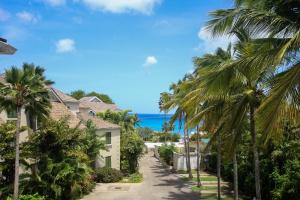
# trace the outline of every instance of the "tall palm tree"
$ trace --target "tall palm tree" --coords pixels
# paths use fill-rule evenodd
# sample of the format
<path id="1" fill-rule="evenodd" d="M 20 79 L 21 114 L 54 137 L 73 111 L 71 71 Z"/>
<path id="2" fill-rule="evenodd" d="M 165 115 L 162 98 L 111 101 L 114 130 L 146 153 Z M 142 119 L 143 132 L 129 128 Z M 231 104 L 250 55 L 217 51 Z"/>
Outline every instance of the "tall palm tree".
<path id="1" fill-rule="evenodd" d="M 299 101 L 300 69 L 299 53 L 300 47 L 300 17 L 299 12 L 300 6 L 299 1 L 295 0 L 286 1 L 282 0 L 271 1 L 267 0 L 235 0 L 235 4 L 234 8 L 217 10 L 211 13 L 212 18 L 208 23 L 207 29 L 215 36 L 222 35 L 230 35 L 235 31 L 242 28 L 249 31 L 252 39 L 252 45 L 256 47 L 254 52 L 243 58 L 240 63 L 246 68 L 253 70 L 266 71 L 270 71 L 274 73 L 269 82 L 270 84 L 268 89 L 264 91 L 267 97 L 262 102 L 257 111 L 257 118 L 261 119 L 257 125 L 259 129 L 263 131 L 265 139 L 277 139 L 281 137 L 279 127 L 283 125 L 284 119 L 289 120 L 299 123 L 300 119 L 299 106 L 297 106 Z"/>
<path id="2" fill-rule="evenodd" d="M 185 109 L 183 109 L 183 99 L 188 92 L 190 88 L 190 86 L 187 80 L 190 77 L 186 76 L 183 80 L 179 80 L 177 84 L 173 84 L 169 87 L 172 93 L 161 93 L 161 103 L 160 107 L 165 110 L 168 111 L 172 109 L 176 109 L 175 113 L 174 114 L 171 118 L 170 123 L 172 124 L 177 120 L 178 120 L 184 124 L 184 142 L 186 158 L 186 165 L 190 180 L 191 179 L 193 178 L 190 161 L 189 138 L 188 125 L 187 123 L 189 118 Z"/>
<path id="3" fill-rule="evenodd" d="M 48 90 L 47 90 L 46 86 L 48 82 L 43 75 L 43 71 L 40 67 L 36 67 L 33 65 L 24 64 L 21 69 L 13 67 L 5 71 L 5 83 L 1 83 L 0 88 L 0 109 L 8 111 L 16 111 L 17 117 L 16 125 L 15 146 L 15 167 L 14 190 L 13 199 L 16 200 L 18 199 L 19 179 L 19 155 L 20 131 L 22 116 L 22 111 L 25 110 L 25 113 L 32 111 L 34 107 L 39 110 L 40 116 L 44 116 L 48 115 L 50 106 Z"/>

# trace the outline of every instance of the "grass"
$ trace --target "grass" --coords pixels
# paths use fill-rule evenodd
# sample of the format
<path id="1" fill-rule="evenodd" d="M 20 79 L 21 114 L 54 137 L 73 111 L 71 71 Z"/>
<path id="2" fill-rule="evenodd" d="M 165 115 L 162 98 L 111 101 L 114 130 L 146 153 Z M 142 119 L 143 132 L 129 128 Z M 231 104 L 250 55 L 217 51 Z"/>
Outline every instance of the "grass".
<path id="1" fill-rule="evenodd" d="M 211 176 L 203 176 L 201 177 L 200 175 L 200 180 L 203 181 L 217 181 L 217 177 Z M 193 181 L 197 181 L 197 178 L 195 177 L 194 176 Z"/>
<path id="2" fill-rule="evenodd" d="M 133 174 L 132 174 L 123 178 L 120 182 L 123 183 L 141 183 L 143 180 L 143 174 L 139 173 L 135 173 Z"/>
<path id="3" fill-rule="evenodd" d="M 202 186 L 198 187 L 196 186 L 192 186 L 192 188 L 191 188 L 193 192 L 199 192 L 203 190 L 217 190 L 217 186 Z"/>
<path id="4" fill-rule="evenodd" d="M 217 181 L 217 177 L 211 176 L 205 176 L 201 177 L 200 175 L 200 180 L 203 181 Z M 182 177 L 182 180 L 186 181 L 190 181 L 188 177 Z M 197 182 L 197 177 L 194 177 L 192 180 L 196 182 Z"/>
<path id="5" fill-rule="evenodd" d="M 217 198 L 216 194 L 201 194 L 201 195 L 200 199 L 203 200 L 216 200 Z M 233 198 L 226 196 L 224 197 L 222 194 L 223 198 L 220 199 L 224 200 L 232 200 Z"/>
<path id="6" fill-rule="evenodd" d="M 178 170 L 177 173 L 180 174 L 188 174 L 188 172 L 184 170 Z M 192 170 L 192 172 L 193 174 L 197 172 L 196 170 Z"/>

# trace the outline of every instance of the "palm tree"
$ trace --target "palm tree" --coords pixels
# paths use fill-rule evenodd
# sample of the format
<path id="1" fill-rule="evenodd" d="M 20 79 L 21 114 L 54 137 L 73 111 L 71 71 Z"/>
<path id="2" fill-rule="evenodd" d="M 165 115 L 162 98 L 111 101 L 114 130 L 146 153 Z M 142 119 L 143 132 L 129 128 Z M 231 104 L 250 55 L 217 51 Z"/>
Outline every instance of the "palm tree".
<path id="1" fill-rule="evenodd" d="M 186 158 L 186 164 L 187 170 L 189 174 L 189 178 L 191 179 L 193 178 L 190 161 L 189 141 L 188 122 L 189 117 L 188 119 L 187 111 L 183 109 L 183 99 L 188 92 L 191 87 L 190 86 L 187 80 L 190 77 L 186 76 L 183 80 L 179 80 L 177 84 L 172 84 L 170 87 L 170 91 L 171 89 L 172 93 L 161 93 L 160 104 L 160 109 L 163 110 L 168 111 L 172 109 L 176 108 L 176 110 L 173 116 L 171 117 L 170 124 L 174 124 L 175 121 L 178 120 L 180 121 L 180 125 L 183 121 L 184 127 L 184 142 Z"/>
<path id="2" fill-rule="evenodd" d="M 25 110 L 25 113 L 33 111 L 35 107 L 38 111 L 40 116 L 46 116 L 49 112 L 50 104 L 48 91 L 46 85 L 48 82 L 43 75 L 43 69 L 39 67 L 36 67 L 33 65 L 24 64 L 22 69 L 17 68 L 13 67 L 5 71 L 5 83 L 1 83 L 0 88 L 0 109 L 8 111 L 16 111 L 17 117 L 16 125 L 15 148 L 15 167 L 14 190 L 14 194 L 13 196 L 14 200 L 18 200 L 19 176 L 19 145 L 22 111 Z"/>
<path id="3" fill-rule="evenodd" d="M 255 1 L 249 0 L 236 0 L 234 8 L 218 10 L 211 13 L 212 18 L 208 23 L 207 29 L 215 36 L 226 34 L 230 35 L 235 31 L 242 28 L 249 31 L 252 41 L 252 45 L 254 45 L 256 50 L 241 60 L 244 67 L 252 70 L 267 71 L 274 73 L 269 82 L 269 88 L 263 92 L 268 96 L 262 102 L 257 111 L 258 124 L 258 128 L 263 131 L 265 139 L 277 139 L 281 137 L 280 130 L 285 120 L 289 120 L 299 123 L 300 119 L 299 108 L 297 104 L 299 98 L 300 70 L 299 54 L 300 42 L 300 19 L 299 12 L 300 6 L 298 0 L 282 1 L 277 1 L 259 0 Z"/>

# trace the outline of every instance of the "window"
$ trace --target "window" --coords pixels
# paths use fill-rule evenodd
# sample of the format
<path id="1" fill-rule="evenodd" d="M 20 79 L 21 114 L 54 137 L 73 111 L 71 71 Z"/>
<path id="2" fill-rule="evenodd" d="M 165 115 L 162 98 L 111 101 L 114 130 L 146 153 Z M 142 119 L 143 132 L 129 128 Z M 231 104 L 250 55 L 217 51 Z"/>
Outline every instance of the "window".
<path id="1" fill-rule="evenodd" d="M 105 156 L 105 167 L 107 167 L 111 168 L 111 156 L 107 156 L 106 158 Z"/>
<path id="2" fill-rule="evenodd" d="M 111 144 L 111 132 L 106 132 L 106 144 Z"/>
<path id="3" fill-rule="evenodd" d="M 16 110 L 12 110 L 14 111 L 7 111 L 7 118 L 17 118 L 17 115 Z"/>

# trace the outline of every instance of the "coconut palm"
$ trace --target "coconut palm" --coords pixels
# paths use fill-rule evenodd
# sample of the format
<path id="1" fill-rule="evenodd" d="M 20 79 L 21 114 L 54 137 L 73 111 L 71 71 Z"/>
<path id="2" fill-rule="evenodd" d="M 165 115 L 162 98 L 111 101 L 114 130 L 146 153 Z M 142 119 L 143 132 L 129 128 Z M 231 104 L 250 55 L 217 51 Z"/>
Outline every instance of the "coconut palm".
<path id="1" fill-rule="evenodd" d="M 49 96 L 48 91 L 45 85 L 49 83 L 48 82 L 43 75 L 43 69 L 39 67 L 36 67 L 33 65 L 24 64 L 21 69 L 13 67 L 5 71 L 5 83 L 1 83 L 0 88 L 0 109 L 8 111 L 16 111 L 17 117 L 16 125 L 15 146 L 15 167 L 14 190 L 14 194 L 13 196 L 14 200 L 18 200 L 19 174 L 19 143 L 22 113 L 25 109 L 25 113 L 32 112 L 35 108 L 38 112 L 40 116 L 46 116 L 49 112 L 50 105 L 49 100 Z"/>
<path id="2" fill-rule="evenodd" d="M 300 37 L 300 17 L 299 13 L 300 5 L 297 0 L 291 0 L 287 1 L 281 0 L 272 1 L 266 0 L 236 0 L 235 6 L 230 9 L 217 10 L 211 13 L 212 18 L 208 23 L 207 29 L 215 36 L 226 34 L 229 35 L 241 28 L 248 30 L 252 38 L 252 43 L 256 50 L 239 61 L 244 67 L 252 70 L 267 71 L 271 71 L 276 74 L 271 78 L 269 88 L 264 91 L 267 96 L 262 102 L 260 107 L 258 108 L 257 117 L 261 119 L 258 124 L 259 128 L 264 131 L 264 138 L 269 139 L 269 138 L 276 139 L 280 138 L 280 128 L 285 120 L 296 122 L 300 122 L 299 106 L 300 64 L 299 59 Z"/>
<path id="3" fill-rule="evenodd" d="M 191 87 L 190 86 L 188 81 L 189 76 L 185 76 L 184 80 L 179 80 L 177 84 L 172 84 L 170 87 L 170 91 L 171 89 L 172 93 L 162 93 L 161 92 L 160 105 L 161 110 L 165 110 L 167 112 L 172 109 L 176 109 L 176 110 L 174 114 L 171 118 L 170 123 L 173 124 L 176 120 L 180 120 L 180 125 L 183 121 L 184 131 L 184 142 L 186 158 L 186 162 L 187 170 L 189 174 L 189 178 L 192 179 L 193 177 L 191 168 L 190 159 L 189 135 L 187 122 L 189 118 L 187 112 L 183 107 L 183 99 L 188 92 Z"/>

